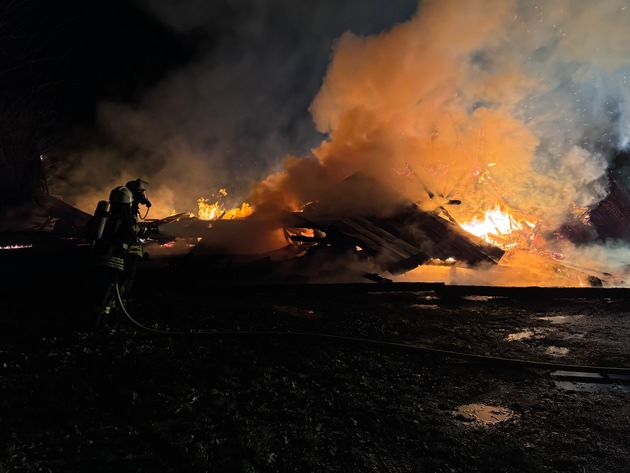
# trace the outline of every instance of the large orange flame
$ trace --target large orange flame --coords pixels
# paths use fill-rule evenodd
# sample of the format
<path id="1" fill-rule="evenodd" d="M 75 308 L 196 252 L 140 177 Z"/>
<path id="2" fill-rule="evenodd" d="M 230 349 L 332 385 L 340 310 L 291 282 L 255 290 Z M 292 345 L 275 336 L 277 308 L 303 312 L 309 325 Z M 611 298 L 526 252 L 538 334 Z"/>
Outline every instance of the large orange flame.
<path id="1" fill-rule="evenodd" d="M 231 219 L 236 218 L 243 218 L 252 214 L 254 210 L 252 206 L 246 202 L 242 203 L 240 207 L 230 208 L 226 209 L 222 202 L 218 201 L 211 203 L 209 199 L 201 198 L 197 199 L 198 209 L 198 215 L 200 219 L 205 220 Z M 228 195 L 227 191 L 224 189 L 220 189 L 219 192 L 220 196 L 224 197 Z"/>
<path id="2" fill-rule="evenodd" d="M 523 219 L 518 221 L 504 208 L 497 204 L 495 206 L 487 210 L 482 218 L 476 217 L 469 221 L 459 224 L 462 228 L 472 234 L 482 238 L 488 242 L 504 249 L 508 249 L 514 247 L 523 242 L 531 243 L 531 235 L 535 228 L 535 225 Z"/>

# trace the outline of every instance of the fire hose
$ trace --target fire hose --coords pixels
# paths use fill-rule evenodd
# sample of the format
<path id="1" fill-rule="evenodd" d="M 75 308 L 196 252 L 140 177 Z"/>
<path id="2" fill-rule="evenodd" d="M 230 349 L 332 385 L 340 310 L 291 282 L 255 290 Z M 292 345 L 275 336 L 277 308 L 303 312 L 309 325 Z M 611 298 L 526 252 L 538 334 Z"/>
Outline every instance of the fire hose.
<path id="1" fill-rule="evenodd" d="M 393 351 L 418 354 L 419 353 L 481 363 L 511 367 L 530 368 L 547 370 L 620 375 L 630 375 L 630 368 L 602 366 L 572 365 L 479 355 L 385 341 L 370 339 L 309 332 L 273 331 L 178 331 L 164 330 L 148 327 L 138 322 L 129 314 L 122 300 L 118 284 L 116 284 L 115 289 L 118 304 L 127 318 L 136 326 L 145 331 L 158 334 L 172 336 L 211 336 L 219 338 L 224 337 L 259 337 L 288 338 L 304 340 L 323 340 L 389 349 Z"/>

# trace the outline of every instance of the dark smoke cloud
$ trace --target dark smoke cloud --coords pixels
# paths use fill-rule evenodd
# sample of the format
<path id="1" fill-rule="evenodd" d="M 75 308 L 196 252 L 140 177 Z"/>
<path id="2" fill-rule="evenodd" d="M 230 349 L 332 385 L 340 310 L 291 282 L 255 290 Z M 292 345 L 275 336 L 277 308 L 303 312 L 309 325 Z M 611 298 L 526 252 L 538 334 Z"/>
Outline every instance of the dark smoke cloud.
<path id="1" fill-rule="evenodd" d="M 99 107 L 99 124 L 108 146 L 94 146 L 79 153 L 80 163 L 66 179 L 68 185 L 59 192 L 87 210 L 113 186 L 139 176 L 152 183 L 150 189 L 156 203 L 153 212 L 196 210 L 196 198 L 207 197 L 224 187 L 228 190 L 227 204 L 238 204 L 249 194 L 252 183 L 281 168 L 283 156 L 293 154 L 302 155 L 320 143 L 321 136 L 314 127 L 307 108 L 321 84 L 335 38 L 349 29 L 363 35 L 378 32 L 409 17 L 417 6 L 413 0 L 323 1 L 318 2 L 227 0 L 207 2 L 197 1 L 139 0 L 135 3 L 150 16 L 175 32 L 197 51 L 191 63 L 168 74 L 137 103 L 102 102 Z"/>

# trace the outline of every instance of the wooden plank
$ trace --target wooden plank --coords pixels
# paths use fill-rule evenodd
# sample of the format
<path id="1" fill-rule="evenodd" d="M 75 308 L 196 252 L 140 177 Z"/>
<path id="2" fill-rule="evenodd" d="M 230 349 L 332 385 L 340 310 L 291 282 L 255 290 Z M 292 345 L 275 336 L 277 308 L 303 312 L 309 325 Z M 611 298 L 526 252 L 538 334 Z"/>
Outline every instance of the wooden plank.
<path id="1" fill-rule="evenodd" d="M 374 239 L 367 235 L 365 230 L 361 230 L 350 224 L 340 221 L 335 224 L 336 230 L 351 238 L 355 241 L 357 246 L 359 246 L 369 254 L 375 256 L 379 255 L 384 258 L 393 262 L 408 259 L 411 255 L 402 253 L 386 241 L 378 238 Z"/>
<path id="2" fill-rule="evenodd" d="M 381 226 L 376 225 L 365 217 L 361 216 L 353 216 L 352 220 L 360 224 L 365 228 L 384 239 L 391 242 L 405 251 L 410 255 L 424 254 L 424 252 L 417 246 L 402 238 L 396 234 L 391 233 Z"/>
<path id="3" fill-rule="evenodd" d="M 393 235 L 383 237 L 378 235 L 369 229 L 361 225 L 349 218 L 345 218 L 338 221 L 354 231 L 355 237 L 362 241 L 373 243 L 374 250 L 378 252 L 380 249 L 385 248 L 396 254 L 402 258 L 406 258 L 413 255 L 413 253 L 397 246 Z M 351 232 L 349 230 L 345 229 L 343 229 L 347 233 Z M 337 229 L 341 226 L 337 225 Z"/>

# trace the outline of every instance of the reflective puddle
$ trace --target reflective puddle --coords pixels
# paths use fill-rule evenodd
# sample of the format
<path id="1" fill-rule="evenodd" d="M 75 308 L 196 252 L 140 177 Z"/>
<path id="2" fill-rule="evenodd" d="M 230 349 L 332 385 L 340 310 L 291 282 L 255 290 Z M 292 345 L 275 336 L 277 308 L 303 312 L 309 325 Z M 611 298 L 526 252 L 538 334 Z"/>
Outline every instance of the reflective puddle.
<path id="1" fill-rule="evenodd" d="M 515 341 L 527 339 L 534 337 L 535 333 L 533 330 L 528 329 L 523 331 L 514 333 L 507 335 L 506 339 L 509 341 Z"/>
<path id="2" fill-rule="evenodd" d="M 439 304 L 440 298 L 435 293 L 431 291 L 432 292 L 420 292 L 416 293 L 418 302 L 419 303 L 411 304 L 411 308 L 418 309 L 422 309 L 437 310 L 441 308 Z"/>
<path id="3" fill-rule="evenodd" d="M 486 302 L 496 300 L 498 300 L 507 299 L 503 296 L 495 296 L 475 295 L 472 295 L 468 296 L 463 296 L 462 299 L 464 300 L 478 302 Z"/>
<path id="4" fill-rule="evenodd" d="M 611 392 L 630 393 L 630 376 L 624 375 L 604 375 L 596 373 L 563 371 L 559 370 L 551 373 L 554 384 L 557 388 L 569 391 L 588 392 L 601 392 L 606 391 Z"/>
<path id="5" fill-rule="evenodd" d="M 457 419 L 467 422 L 471 422 L 477 425 L 489 426 L 513 419 L 516 415 L 514 412 L 506 408 L 481 404 L 470 404 L 460 406 L 452 412 Z"/>
<path id="6" fill-rule="evenodd" d="M 413 304 L 412 303 L 411 308 L 418 309 L 425 309 L 436 310 L 440 309 L 440 306 L 437 304 Z"/>
<path id="7" fill-rule="evenodd" d="M 546 316 L 538 317 L 538 319 L 543 321 L 547 321 L 553 324 L 562 324 L 574 322 L 578 319 L 582 318 L 584 316 L 580 315 L 576 315 L 578 316 Z"/>
<path id="8" fill-rule="evenodd" d="M 511 333 L 506 336 L 506 341 L 517 341 L 531 339 L 542 340 L 556 329 L 542 328 L 527 328 L 518 332 Z"/>
<path id="9" fill-rule="evenodd" d="M 565 356 L 569 353 L 569 349 L 564 347 L 563 347 L 550 346 L 545 349 L 545 353 L 552 356 L 560 357 Z"/>

